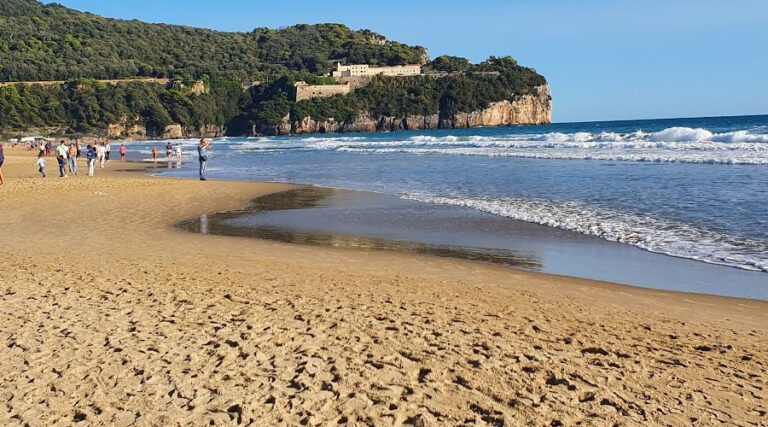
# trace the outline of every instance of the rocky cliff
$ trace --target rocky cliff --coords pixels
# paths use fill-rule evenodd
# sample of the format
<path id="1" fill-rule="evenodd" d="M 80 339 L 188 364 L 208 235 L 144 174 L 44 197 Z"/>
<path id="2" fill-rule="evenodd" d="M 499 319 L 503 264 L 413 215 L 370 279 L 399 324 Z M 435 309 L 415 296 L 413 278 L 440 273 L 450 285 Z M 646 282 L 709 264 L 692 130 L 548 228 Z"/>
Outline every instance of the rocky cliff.
<path id="1" fill-rule="evenodd" d="M 462 112 L 452 115 L 437 114 L 424 116 L 386 117 L 374 118 L 365 112 L 353 120 L 343 122 L 332 120 L 315 120 L 310 117 L 292 121 L 289 115 L 285 117 L 282 124 L 277 126 L 265 126 L 256 130 L 261 134 L 274 135 L 288 135 L 318 133 L 335 133 L 445 129 L 454 129 L 476 127 L 489 127 L 523 125 L 539 125 L 551 123 L 552 102 L 550 89 L 547 85 L 537 86 L 535 94 L 515 97 L 511 100 L 506 100 L 490 104 L 486 109 L 469 112 Z"/>
<path id="2" fill-rule="evenodd" d="M 253 134 L 272 135 L 291 135 L 321 133 L 344 133 L 413 130 L 456 129 L 476 127 L 490 127 L 524 125 L 539 125 L 551 123 L 552 100 L 550 90 L 546 84 L 536 88 L 535 94 L 514 97 L 510 100 L 492 103 L 485 109 L 448 115 L 440 113 L 432 115 L 413 115 L 402 117 L 384 117 L 374 118 L 369 113 L 364 113 L 350 121 L 322 120 L 315 120 L 310 117 L 306 117 L 300 120 L 293 120 L 289 115 L 283 118 L 283 123 L 276 126 L 262 126 L 253 129 Z M 161 132 L 149 133 L 145 126 L 138 124 L 130 125 L 124 120 L 109 126 L 108 134 L 110 138 L 142 139 L 148 136 L 160 137 L 164 139 L 225 136 L 226 131 L 225 127 L 209 125 L 198 128 L 187 128 L 177 124 L 170 124 Z"/>
<path id="3" fill-rule="evenodd" d="M 178 124 L 172 124 L 165 127 L 162 132 L 153 134 L 148 133 L 146 126 L 141 124 L 128 125 L 123 122 L 109 125 L 107 133 L 108 137 L 114 139 L 144 139 L 148 136 L 153 137 L 158 137 L 164 139 L 191 138 L 204 137 L 208 138 L 213 137 L 220 137 L 225 135 L 225 128 L 220 126 L 210 125 L 206 125 L 199 128 L 188 128 Z"/>

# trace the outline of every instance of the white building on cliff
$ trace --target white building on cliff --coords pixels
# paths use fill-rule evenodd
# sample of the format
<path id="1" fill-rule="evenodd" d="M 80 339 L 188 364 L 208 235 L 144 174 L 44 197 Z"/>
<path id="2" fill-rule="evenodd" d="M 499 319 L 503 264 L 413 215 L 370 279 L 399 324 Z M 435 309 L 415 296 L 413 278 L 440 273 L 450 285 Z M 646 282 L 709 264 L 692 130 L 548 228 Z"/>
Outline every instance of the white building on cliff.
<path id="1" fill-rule="evenodd" d="M 342 65 L 337 62 L 336 67 L 332 74 L 333 77 L 341 78 L 346 77 L 365 77 L 378 75 L 393 76 L 413 76 L 422 75 L 421 66 L 412 64 L 408 65 L 388 66 L 370 66 L 366 64 L 360 64 Z"/>

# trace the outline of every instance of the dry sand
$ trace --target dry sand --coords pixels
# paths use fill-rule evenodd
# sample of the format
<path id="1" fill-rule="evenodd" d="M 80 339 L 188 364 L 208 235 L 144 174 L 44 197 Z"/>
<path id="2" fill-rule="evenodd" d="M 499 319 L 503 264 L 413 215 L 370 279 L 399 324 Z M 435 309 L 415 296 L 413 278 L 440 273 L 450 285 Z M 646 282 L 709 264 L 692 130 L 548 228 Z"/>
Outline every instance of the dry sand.
<path id="1" fill-rule="evenodd" d="M 169 180 L 110 170 L 124 168 L 115 162 L 95 177 L 38 178 L 30 156 L 6 149 L 6 186 L 0 188 L 0 419 L 1 425 L 163 425 L 242 424 L 456 425 L 460 424 L 529 425 L 768 425 L 768 303 L 763 302 L 656 291 L 532 273 L 462 261 L 403 254 L 308 247 L 247 239 L 189 234 L 173 229 L 173 223 L 205 212 L 238 208 L 255 196 L 289 187 L 275 184 Z"/>

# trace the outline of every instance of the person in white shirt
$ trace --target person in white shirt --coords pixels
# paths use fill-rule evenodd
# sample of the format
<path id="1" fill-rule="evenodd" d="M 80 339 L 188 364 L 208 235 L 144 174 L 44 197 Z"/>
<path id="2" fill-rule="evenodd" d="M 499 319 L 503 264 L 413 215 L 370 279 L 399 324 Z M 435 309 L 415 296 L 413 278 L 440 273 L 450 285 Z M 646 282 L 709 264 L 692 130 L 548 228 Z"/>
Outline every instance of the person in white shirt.
<path id="1" fill-rule="evenodd" d="M 109 141 L 107 141 L 105 145 L 105 158 L 107 162 L 110 160 L 110 156 L 111 146 Z"/>
<path id="2" fill-rule="evenodd" d="M 65 146 L 65 142 L 62 140 L 56 148 L 56 154 L 57 160 L 59 164 L 60 176 L 62 178 L 68 178 L 68 175 L 66 173 L 66 168 L 68 156 L 68 147 Z"/>
<path id="3" fill-rule="evenodd" d="M 38 159 L 35 165 L 37 166 L 39 171 L 42 175 L 43 178 L 47 178 L 47 176 L 45 172 L 46 162 L 44 156 L 44 150 L 40 151 L 38 155 Z"/>
<path id="4" fill-rule="evenodd" d="M 97 157 L 99 161 L 100 165 L 100 169 L 105 167 L 106 157 L 106 150 L 105 145 L 102 143 L 97 145 Z"/>
<path id="5" fill-rule="evenodd" d="M 180 143 L 176 145 L 175 149 L 177 160 L 177 167 L 181 167 L 182 159 L 182 147 Z"/>

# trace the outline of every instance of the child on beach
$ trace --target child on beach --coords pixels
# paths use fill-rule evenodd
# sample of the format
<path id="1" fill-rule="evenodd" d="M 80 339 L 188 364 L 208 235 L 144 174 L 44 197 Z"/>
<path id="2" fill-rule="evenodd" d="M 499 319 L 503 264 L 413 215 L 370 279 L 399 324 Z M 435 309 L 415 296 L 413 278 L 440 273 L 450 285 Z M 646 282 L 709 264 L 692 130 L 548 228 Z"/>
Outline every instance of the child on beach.
<path id="1" fill-rule="evenodd" d="M 120 149 L 119 147 L 119 152 L 121 156 L 121 162 L 125 162 L 125 158 L 127 150 L 125 146 L 121 144 Z"/>
<path id="2" fill-rule="evenodd" d="M 43 178 L 47 178 L 47 176 L 45 172 L 46 162 L 44 156 L 44 151 L 41 151 L 38 155 L 38 159 L 35 165 L 37 166 L 39 171 L 42 175 Z"/>
<path id="3" fill-rule="evenodd" d="M 152 149 L 153 161 L 156 162 L 157 160 L 158 152 L 157 147 L 152 146 L 154 147 Z"/>

